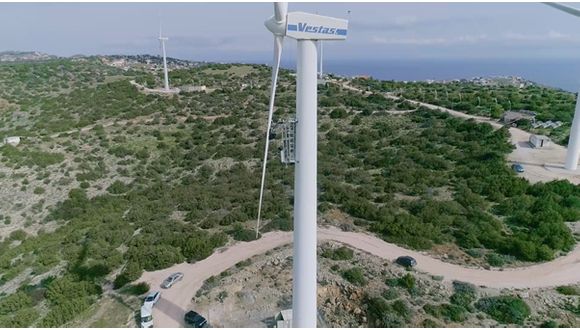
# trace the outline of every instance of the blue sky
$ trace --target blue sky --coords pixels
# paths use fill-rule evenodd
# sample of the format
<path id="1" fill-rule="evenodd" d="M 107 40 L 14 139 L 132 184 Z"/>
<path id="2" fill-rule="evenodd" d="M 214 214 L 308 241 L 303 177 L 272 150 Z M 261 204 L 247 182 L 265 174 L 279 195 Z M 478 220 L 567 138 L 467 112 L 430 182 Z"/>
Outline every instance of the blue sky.
<path id="1" fill-rule="evenodd" d="M 167 45 L 169 56 L 197 60 L 265 63 L 271 60 L 272 37 L 262 23 L 273 12 L 272 3 L 64 3 L 57 4 L 0 3 L 0 50 L 35 50 L 63 56 L 78 54 L 159 54 L 159 45 L 156 39 L 161 19 L 164 32 L 170 39 Z M 348 18 L 350 23 L 348 41 L 328 43 L 325 47 L 325 58 L 332 60 L 423 59 L 464 59 L 495 58 L 501 59 L 560 58 L 580 58 L 580 19 L 538 3 L 290 3 L 290 10 L 316 12 L 326 15 Z M 290 40 L 285 43 L 285 60 L 291 58 L 296 44 Z"/>

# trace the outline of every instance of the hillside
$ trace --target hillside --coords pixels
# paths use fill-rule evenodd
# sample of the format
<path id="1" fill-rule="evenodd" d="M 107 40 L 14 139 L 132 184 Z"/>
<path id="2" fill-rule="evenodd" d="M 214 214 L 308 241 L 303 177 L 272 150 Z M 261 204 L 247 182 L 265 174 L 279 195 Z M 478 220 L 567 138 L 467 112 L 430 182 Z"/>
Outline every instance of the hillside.
<path id="1" fill-rule="evenodd" d="M 142 272 L 162 269 L 181 262 L 194 262 L 205 258 L 218 248 L 240 240 L 252 240 L 257 208 L 260 160 L 264 144 L 270 69 L 264 66 L 212 64 L 175 68 L 169 73 L 172 86 L 207 86 L 207 92 L 183 92 L 173 95 L 144 93 L 131 84 L 132 80 L 148 86 L 161 86 L 160 72 L 146 66 L 115 67 L 105 58 L 91 57 L 0 65 L 0 136 L 21 136 L 21 144 L 0 146 L 0 235 L 0 325 L 8 327 L 56 327 L 78 321 L 74 317 L 95 308 L 95 302 L 113 297 L 132 302 L 130 282 L 139 278 Z M 365 95 L 343 89 L 337 80 L 319 89 L 319 217 L 329 223 L 379 234 L 385 240 L 459 262 L 482 266 L 506 266 L 552 259 L 574 248 L 577 238 L 569 227 L 580 218 L 580 188 L 565 181 L 533 184 L 515 175 L 504 159 L 511 150 L 507 131 L 423 108 L 410 107 L 407 101 L 392 101 L 378 94 Z M 261 232 L 292 229 L 292 204 L 293 168 L 279 163 L 279 139 L 274 139 L 269 164 Z M 275 120 L 291 116 L 295 108 L 294 79 L 289 71 L 281 72 Z"/>
<path id="2" fill-rule="evenodd" d="M 56 58 L 56 56 L 43 53 L 35 51 L 26 52 L 16 51 L 5 51 L 0 53 L 0 63 L 5 62 L 19 62 L 40 61 L 54 59 Z"/>

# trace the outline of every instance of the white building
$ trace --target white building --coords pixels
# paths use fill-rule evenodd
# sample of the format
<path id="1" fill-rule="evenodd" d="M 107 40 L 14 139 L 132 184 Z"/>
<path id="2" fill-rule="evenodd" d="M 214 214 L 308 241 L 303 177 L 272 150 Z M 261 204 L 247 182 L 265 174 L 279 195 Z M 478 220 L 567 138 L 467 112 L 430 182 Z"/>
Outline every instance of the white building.
<path id="1" fill-rule="evenodd" d="M 182 86 L 181 89 L 182 91 L 187 92 L 205 92 L 207 91 L 207 87 L 204 85 L 193 85 L 191 86 Z"/>
<path id="2" fill-rule="evenodd" d="M 283 310 L 276 315 L 275 318 L 276 324 L 276 328 L 292 328 L 292 309 L 286 309 L 288 310 Z"/>
<path id="3" fill-rule="evenodd" d="M 4 144 L 9 144 L 13 146 L 16 146 L 20 143 L 20 139 L 21 140 L 19 136 L 13 136 L 11 137 L 7 137 L 3 139 Z"/>
<path id="4" fill-rule="evenodd" d="M 551 141 L 547 136 L 541 135 L 531 135 L 529 141 L 530 145 L 534 148 L 543 148 L 549 146 Z"/>

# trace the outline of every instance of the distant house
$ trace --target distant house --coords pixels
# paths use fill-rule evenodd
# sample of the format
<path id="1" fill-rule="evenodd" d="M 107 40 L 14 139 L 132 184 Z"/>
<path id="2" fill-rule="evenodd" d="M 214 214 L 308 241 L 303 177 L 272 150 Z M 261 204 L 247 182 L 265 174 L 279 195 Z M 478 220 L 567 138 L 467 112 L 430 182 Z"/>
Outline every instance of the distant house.
<path id="1" fill-rule="evenodd" d="M 190 86 L 182 86 L 181 89 L 182 91 L 187 92 L 205 92 L 207 91 L 207 87 L 204 85 L 192 85 Z"/>
<path id="2" fill-rule="evenodd" d="M 20 140 L 21 140 L 19 136 L 10 136 L 12 137 L 7 137 L 3 139 L 4 144 L 9 144 L 13 146 L 17 146 L 20 142 Z"/>
<path id="3" fill-rule="evenodd" d="M 288 310 L 283 310 L 276 315 L 275 318 L 276 324 L 276 328 L 292 328 L 292 309 L 286 309 Z"/>
<path id="4" fill-rule="evenodd" d="M 508 111 L 504 113 L 501 119 L 501 121 L 505 124 L 512 124 L 524 119 L 533 122 L 535 121 L 535 113 L 530 111 L 522 110 L 520 111 Z"/>
<path id="5" fill-rule="evenodd" d="M 529 141 L 530 145 L 534 148 L 542 148 L 546 147 L 550 145 L 551 141 L 547 136 L 541 135 L 531 135 Z"/>

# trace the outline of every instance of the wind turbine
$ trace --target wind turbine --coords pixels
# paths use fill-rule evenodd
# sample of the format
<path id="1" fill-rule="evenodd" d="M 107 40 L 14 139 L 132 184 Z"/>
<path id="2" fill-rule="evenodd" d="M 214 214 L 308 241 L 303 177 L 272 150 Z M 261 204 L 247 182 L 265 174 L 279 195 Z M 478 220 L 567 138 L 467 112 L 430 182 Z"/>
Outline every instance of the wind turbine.
<path id="1" fill-rule="evenodd" d="M 293 300 L 292 305 L 293 327 L 307 327 L 312 328 L 317 326 L 317 157 L 317 41 L 326 40 L 346 40 L 348 22 L 346 20 L 301 12 L 288 12 L 288 3 L 278 1 L 274 6 L 274 15 L 265 21 L 265 26 L 274 36 L 274 60 L 266 137 L 256 231 L 258 235 L 260 221 L 266 169 L 269 140 L 279 68 L 284 37 L 288 37 L 297 40 L 298 48 L 296 83 L 296 150 L 294 200 L 293 267 Z"/>
<path id="2" fill-rule="evenodd" d="M 160 24 L 159 38 L 158 38 L 160 42 L 162 50 L 163 61 L 164 75 L 164 88 L 166 92 L 170 92 L 169 86 L 168 73 L 166 56 L 166 52 L 165 43 L 168 39 L 167 37 L 162 37 L 161 25 Z"/>
<path id="3" fill-rule="evenodd" d="M 565 169 L 575 171 L 578 167 L 578 163 L 580 156 L 580 92 L 577 98 L 574 116 L 570 130 L 570 135 L 568 145 L 566 158 L 565 163 Z M 546 2 L 545 4 L 552 7 L 567 13 L 575 16 L 580 17 L 580 9 L 573 8 L 559 3 Z"/>

